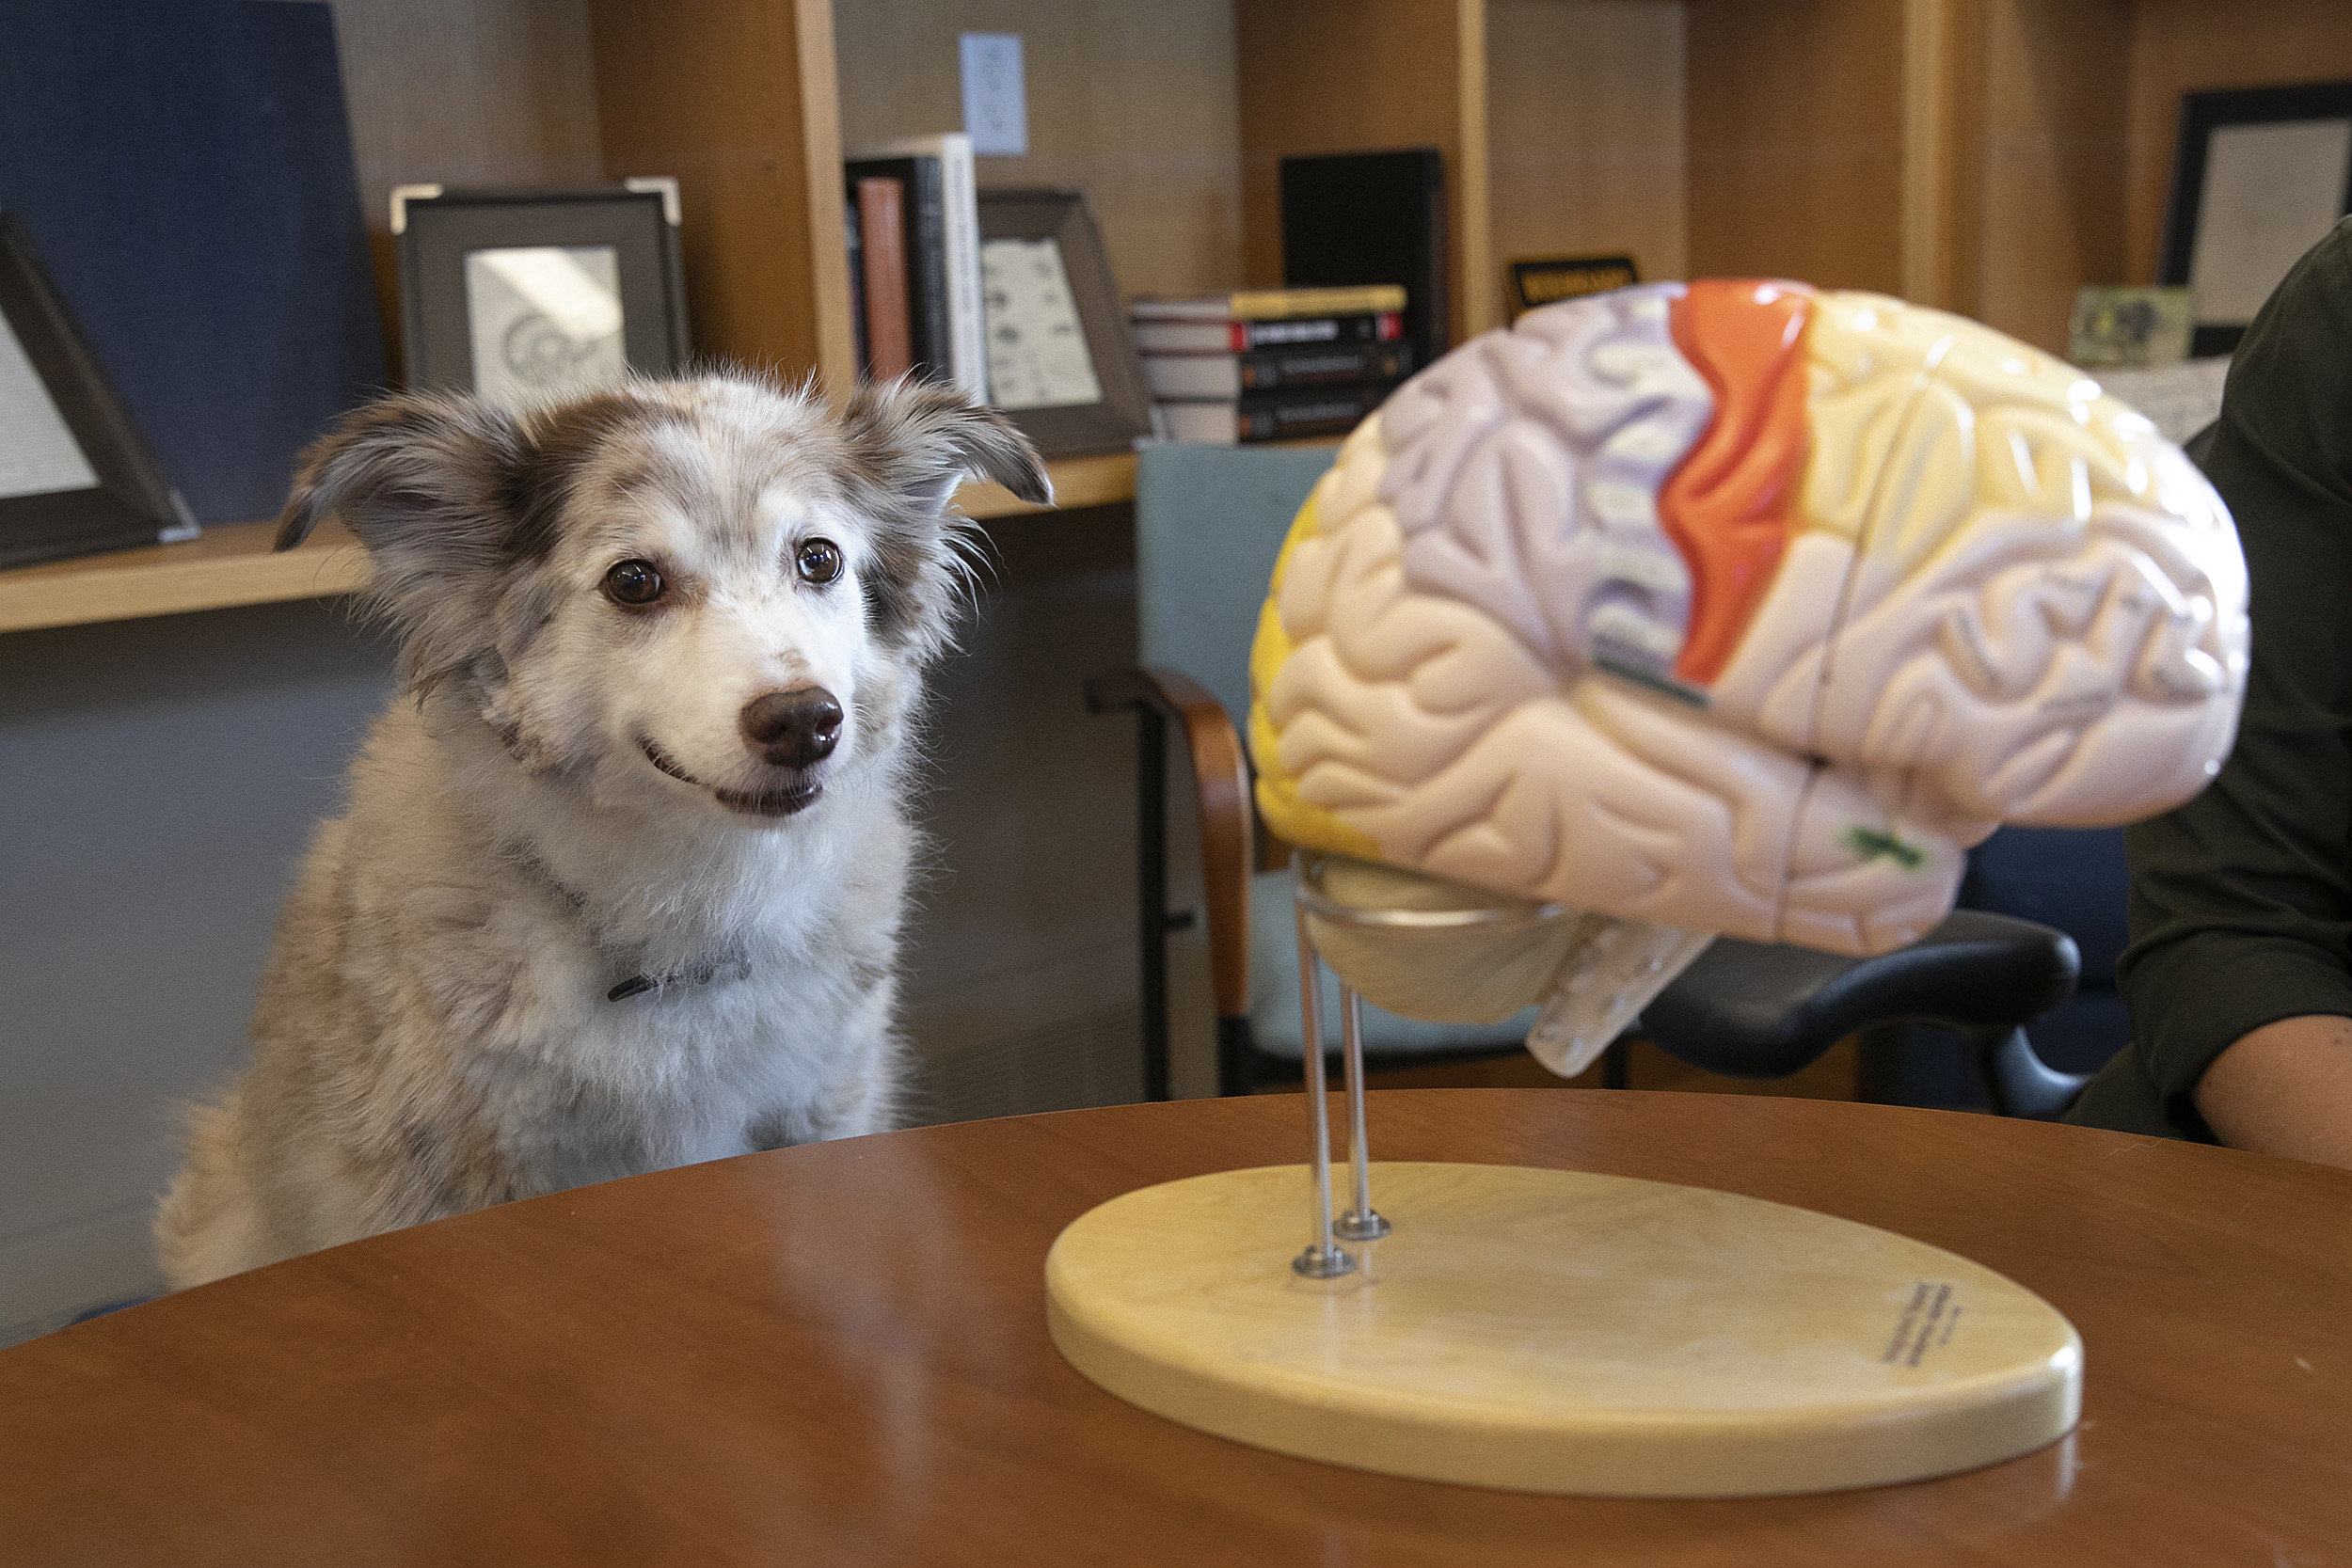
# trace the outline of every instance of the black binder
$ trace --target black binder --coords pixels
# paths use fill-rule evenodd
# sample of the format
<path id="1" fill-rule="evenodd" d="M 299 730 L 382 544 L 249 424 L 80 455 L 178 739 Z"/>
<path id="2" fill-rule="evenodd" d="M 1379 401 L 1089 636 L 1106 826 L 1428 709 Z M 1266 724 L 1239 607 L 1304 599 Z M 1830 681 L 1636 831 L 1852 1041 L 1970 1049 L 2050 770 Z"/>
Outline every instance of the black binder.
<path id="1" fill-rule="evenodd" d="M 282 505 L 297 451 L 342 412 L 385 386 L 384 346 L 328 6 L 278 0 L 8 0 L 0 25 L 0 205 L 22 216 L 61 296 L 167 479 L 205 523 L 269 517 Z"/>
<path id="2" fill-rule="evenodd" d="M 1311 286 L 1400 283 L 1407 290 L 1406 336 L 1416 344 L 1416 363 L 1426 367 L 1450 346 L 1450 300 L 1442 158 L 1435 147 L 1284 158 L 1279 161 L 1280 226 L 1285 286 Z"/>

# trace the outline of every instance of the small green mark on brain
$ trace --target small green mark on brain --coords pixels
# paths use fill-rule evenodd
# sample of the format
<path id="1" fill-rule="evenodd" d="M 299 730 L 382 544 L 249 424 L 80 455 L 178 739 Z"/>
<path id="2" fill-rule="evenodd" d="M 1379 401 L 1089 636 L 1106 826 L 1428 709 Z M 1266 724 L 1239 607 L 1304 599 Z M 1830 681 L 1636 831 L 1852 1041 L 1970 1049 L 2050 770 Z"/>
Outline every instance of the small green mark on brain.
<path id="1" fill-rule="evenodd" d="M 1866 859 L 1887 858 L 1905 870 L 1915 870 L 1925 863 L 1926 855 L 1918 847 L 1909 844 L 1891 832 L 1864 825 L 1855 825 L 1849 829 L 1843 840 L 1847 847 Z"/>

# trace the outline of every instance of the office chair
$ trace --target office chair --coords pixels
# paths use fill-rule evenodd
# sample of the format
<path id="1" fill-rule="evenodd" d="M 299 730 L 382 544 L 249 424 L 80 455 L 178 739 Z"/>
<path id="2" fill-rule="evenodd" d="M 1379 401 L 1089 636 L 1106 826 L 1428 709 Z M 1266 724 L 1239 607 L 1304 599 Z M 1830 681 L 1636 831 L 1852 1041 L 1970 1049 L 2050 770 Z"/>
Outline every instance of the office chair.
<path id="1" fill-rule="evenodd" d="M 1147 449 L 1139 461 L 1136 502 L 1140 666 L 1101 673 L 1086 682 L 1086 702 L 1097 713 L 1133 708 L 1138 716 L 1139 933 L 1148 1099 L 1169 1095 L 1167 935 L 1193 918 L 1167 909 L 1167 765 L 1169 730 L 1180 735 L 1200 813 L 1203 903 L 1216 1018 L 1220 1093 L 1245 1093 L 1304 1060 L 1288 870 L 1264 866 L 1276 847 L 1255 817 L 1249 767 L 1232 716 L 1248 712 L 1248 653 L 1276 555 L 1292 518 L 1332 459 L 1329 450 L 1166 446 Z M 2048 1070 L 2036 1056 L 2021 1026 L 2071 997 L 2080 968 L 2078 948 L 2063 931 L 2001 914 L 1958 910 L 1917 944 L 1860 959 L 1721 938 L 1644 1011 L 1640 1034 L 1688 1064 L 1732 1076 L 1772 1078 L 1800 1070 L 1850 1033 L 1897 1022 L 1931 1023 L 1968 1040 L 2003 1112 L 2052 1118 L 2070 1101 L 2082 1081 Z M 1399 1017 L 1363 1005 L 1366 1058 L 1381 1067 L 1519 1050 L 1534 1011 L 1491 1026 L 1436 1024 Z M 1324 1018 L 1336 1014 L 1336 983 L 1328 975 Z"/>
<path id="2" fill-rule="evenodd" d="M 1182 737 L 1198 792 L 1206 923 L 1217 1026 L 1219 1092 L 1232 1094 L 1297 1075 L 1303 1053 L 1289 872 L 1281 858 L 1256 853 L 1268 839 L 1256 823 L 1248 763 L 1233 722 L 1248 709 L 1248 652 L 1273 564 L 1291 521 L 1332 460 L 1332 448 L 1230 448 L 1166 444 L 1146 449 L 1138 461 L 1136 513 L 1139 667 L 1103 673 L 1086 682 L 1086 701 L 1095 712 L 1137 711 L 1139 912 L 1147 1097 L 1167 1099 L 1169 1082 L 1166 937 L 1193 918 L 1167 909 L 1167 736 L 1172 725 Z M 1363 1014 L 1366 1057 L 1384 1068 L 1519 1050 L 1533 1015 L 1488 1026 L 1437 1024 L 1400 1017 L 1366 1004 Z M 1327 975 L 1326 1018 L 1337 1016 L 1336 980 Z"/>
<path id="3" fill-rule="evenodd" d="M 2080 974 L 2072 997 L 2028 1023 L 2027 1033 L 2037 1057 L 2073 1078 L 2094 1074 L 2131 1035 L 2131 1022 L 2118 988 L 2116 963 L 2124 945 L 2128 876 L 2119 829 L 2003 828 L 1971 852 L 1956 902 L 1959 909 L 2002 914 L 2056 927 L 2074 939 L 2080 954 Z M 1982 1109 L 1991 1103 L 1987 1087 L 1971 1065 L 1924 1030 L 1908 1024 L 1872 1029 L 1862 1039 L 1861 1068 L 1866 1098 L 1942 1108 Z"/>

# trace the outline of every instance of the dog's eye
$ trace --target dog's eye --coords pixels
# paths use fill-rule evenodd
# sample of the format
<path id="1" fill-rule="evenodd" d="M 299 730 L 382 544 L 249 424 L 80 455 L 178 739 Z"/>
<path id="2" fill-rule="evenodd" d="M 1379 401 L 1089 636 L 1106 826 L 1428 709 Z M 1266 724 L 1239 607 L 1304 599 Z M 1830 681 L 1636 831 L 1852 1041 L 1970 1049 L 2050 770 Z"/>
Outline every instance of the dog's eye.
<path id="1" fill-rule="evenodd" d="M 839 547 L 827 539 L 809 539 L 799 546 L 795 559 L 798 573 L 804 581 L 818 585 L 830 583 L 840 576 L 844 566 L 844 557 Z"/>
<path id="2" fill-rule="evenodd" d="M 629 560 L 617 563 L 609 570 L 604 578 L 604 592 L 616 603 L 631 606 L 648 605 L 660 597 L 664 587 L 663 579 L 652 564 L 641 560 Z"/>

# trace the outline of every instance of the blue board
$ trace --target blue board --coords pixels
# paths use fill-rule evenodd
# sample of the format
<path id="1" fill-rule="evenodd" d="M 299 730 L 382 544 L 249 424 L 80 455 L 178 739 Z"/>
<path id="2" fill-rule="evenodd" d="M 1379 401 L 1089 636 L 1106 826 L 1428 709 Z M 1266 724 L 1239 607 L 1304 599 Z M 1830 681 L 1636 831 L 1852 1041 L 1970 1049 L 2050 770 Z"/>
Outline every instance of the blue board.
<path id="1" fill-rule="evenodd" d="M 283 502 L 295 453 L 339 414 L 384 387 L 384 350 L 328 6 L 294 0 L 10 0 L 0 36 L 0 206 L 16 211 L 166 475 L 206 523 L 270 517 Z"/>

